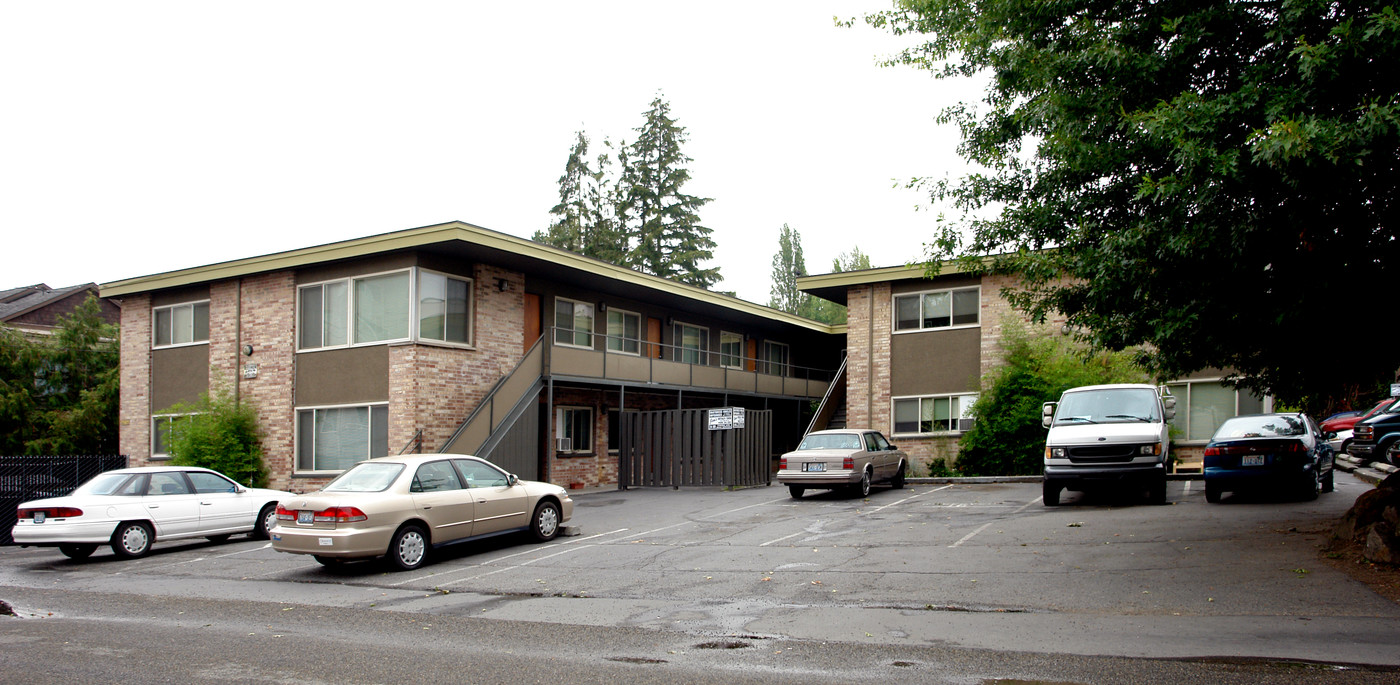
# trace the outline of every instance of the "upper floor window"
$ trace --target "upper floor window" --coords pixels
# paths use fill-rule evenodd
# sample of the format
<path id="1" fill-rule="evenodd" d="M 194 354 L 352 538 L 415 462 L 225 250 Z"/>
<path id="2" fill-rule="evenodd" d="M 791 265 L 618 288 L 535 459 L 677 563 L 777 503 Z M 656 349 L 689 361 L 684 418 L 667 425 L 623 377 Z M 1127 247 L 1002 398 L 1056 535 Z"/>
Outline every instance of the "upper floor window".
<path id="1" fill-rule="evenodd" d="M 979 325 L 980 287 L 934 291 L 894 296 L 895 331 L 907 331 L 972 326 Z"/>
<path id="2" fill-rule="evenodd" d="M 162 347 L 203 343 L 207 343 L 209 339 L 209 300 L 153 308 L 154 347 Z"/>
<path id="3" fill-rule="evenodd" d="M 471 343 L 471 281 L 417 269 L 357 277 L 302 286 L 298 290 L 298 349 L 309 350 L 413 339 L 466 345 Z"/>
<path id="4" fill-rule="evenodd" d="M 675 323 L 674 328 L 675 361 L 692 364 L 703 364 L 708 346 L 709 330 L 695 325 L 680 323 Z"/>
<path id="5" fill-rule="evenodd" d="M 470 281 L 427 271 L 420 271 L 418 279 L 418 335 L 420 340 L 432 340 L 451 343 L 470 344 L 471 322 Z"/>
<path id="6" fill-rule="evenodd" d="M 743 348 L 744 338 L 742 334 L 722 330 L 720 344 L 721 366 L 729 368 L 743 368 Z"/>
<path id="7" fill-rule="evenodd" d="M 640 354 L 640 337 L 641 317 L 636 313 L 613 309 L 609 309 L 607 313 L 607 346 L 609 350 L 632 354 Z"/>
<path id="8" fill-rule="evenodd" d="M 555 342 L 559 344 L 589 348 L 593 347 L 594 311 L 592 304 L 560 298 L 556 298 L 555 317 Z"/>
<path id="9" fill-rule="evenodd" d="M 769 341 L 765 341 L 763 357 L 764 365 L 764 372 L 771 375 L 786 376 L 791 363 L 790 358 L 790 347 L 786 344 Z"/>

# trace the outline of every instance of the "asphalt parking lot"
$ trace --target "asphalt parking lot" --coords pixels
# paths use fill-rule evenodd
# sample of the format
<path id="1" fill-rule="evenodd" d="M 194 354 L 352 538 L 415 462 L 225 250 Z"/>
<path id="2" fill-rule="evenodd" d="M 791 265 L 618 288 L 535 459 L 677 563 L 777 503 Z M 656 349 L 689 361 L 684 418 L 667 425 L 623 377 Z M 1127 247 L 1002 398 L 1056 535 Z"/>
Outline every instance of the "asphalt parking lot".
<path id="1" fill-rule="evenodd" d="M 914 485 L 902 490 L 877 489 L 866 499 L 821 492 L 793 501 L 782 488 L 602 491 L 578 495 L 573 522 L 580 534 L 540 544 L 519 537 L 497 538 L 447 551 L 416 572 L 396 573 L 375 562 L 325 569 L 308 557 L 277 553 L 260 540 L 158 544 L 150 557 L 120 562 L 106 549 L 84 562 L 72 562 L 51 549 L 0 548 L 0 600 L 9 588 L 251 600 L 480 618 L 858 643 L 938 645 L 1045 653 L 1171 658 L 1241 657 L 1400 666 L 1400 607 L 1321 562 L 1317 550 L 1333 523 L 1369 485 L 1338 473 L 1338 490 L 1311 503 L 1228 496 L 1222 504 L 1207 505 L 1199 481 L 1172 481 L 1166 507 L 1069 492 L 1060 507 L 1043 507 L 1038 483 Z"/>

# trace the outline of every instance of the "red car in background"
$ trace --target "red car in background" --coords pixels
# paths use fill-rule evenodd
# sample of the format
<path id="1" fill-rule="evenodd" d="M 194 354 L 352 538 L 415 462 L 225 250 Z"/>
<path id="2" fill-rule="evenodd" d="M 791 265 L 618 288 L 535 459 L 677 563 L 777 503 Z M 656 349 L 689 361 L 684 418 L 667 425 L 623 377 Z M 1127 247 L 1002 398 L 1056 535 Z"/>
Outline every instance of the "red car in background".
<path id="1" fill-rule="evenodd" d="M 1355 424 L 1377 414 L 1382 409 L 1396 402 L 1397 398 L 1392 397 L 1382 400 L 1368 411 L 1363 414 L 1330 418 L 1321 423 L 1320 427 L 1323 432 L 1338 432 L 1352 430 Z"/>

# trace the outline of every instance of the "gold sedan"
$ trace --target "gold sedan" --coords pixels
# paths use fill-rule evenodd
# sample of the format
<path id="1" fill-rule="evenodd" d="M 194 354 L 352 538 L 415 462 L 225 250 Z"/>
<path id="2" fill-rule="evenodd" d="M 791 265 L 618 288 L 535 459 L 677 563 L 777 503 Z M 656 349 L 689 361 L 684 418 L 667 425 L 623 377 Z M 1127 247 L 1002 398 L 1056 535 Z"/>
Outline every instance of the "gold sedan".
<path id="1" fill-rule="evenodd" d="M 277 525 L 270 533 L 275 551 L 310 555 L 326 566 L 350 560 L 384 556 L 400 569 L 411 570 L 423 565 L 433 549 L 492 536 L 528 530 L 540 541 L 551 540 L 571 517 L 574 503 L 563 488 L 546 483 L 522 480 L 475 456 L 446 454 L 427 454 L 377 458 L 358 463 L 317 492 L 283 499 L 277 508 Z"/>

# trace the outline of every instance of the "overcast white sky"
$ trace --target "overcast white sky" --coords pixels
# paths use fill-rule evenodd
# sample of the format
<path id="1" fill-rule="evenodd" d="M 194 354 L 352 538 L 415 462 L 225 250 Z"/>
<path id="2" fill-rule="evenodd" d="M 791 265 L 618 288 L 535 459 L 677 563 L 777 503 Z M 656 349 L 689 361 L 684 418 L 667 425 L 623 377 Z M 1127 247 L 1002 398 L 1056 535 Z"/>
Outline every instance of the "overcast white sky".
<path id="1" fill-rule="evenodd" d="M 522 237 L 548 225 L 569 148 L 580 128 L 593 139 L 632 140 L 651 99 L 661 92 L 689 135 L 690 193 L 714 199 L 700 211 L 716 242 L 723 289 L 766 304 L 771 261 L 783 223 L 800 231 L 809 272 L 826 273 L 834 256 L 857 245 L 882 267 L 917 259 L 938 214 L 921 192 L 896 188 L 896 180 L 960 173 L 956 128 L 933 123 L 946 104 L 981 99 L 976 85 L 940 82 L 912 69 L 876 67 L 877 58 L 897 51 L 902 39 L 865 27 L 837 28 L 832 16 L 848 18 L 890 6 L 890 0 L 758 0 L 697 3 L 640 2 L 105 2 L 5 2 L 0 5 L 0 171 L 1 289 L 46 281 L 51 287 L 116 280 L 455 220 Z"/>

